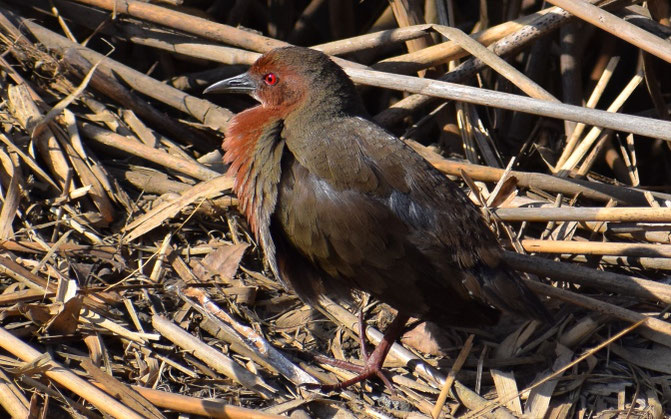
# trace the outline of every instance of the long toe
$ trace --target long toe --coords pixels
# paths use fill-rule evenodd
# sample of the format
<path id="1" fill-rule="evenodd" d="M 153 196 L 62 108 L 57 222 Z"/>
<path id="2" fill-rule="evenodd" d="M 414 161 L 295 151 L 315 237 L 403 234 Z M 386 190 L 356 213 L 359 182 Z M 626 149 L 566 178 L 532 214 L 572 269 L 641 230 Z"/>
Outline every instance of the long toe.
<path id="1" fill-rule="evenodd" d="M 366 369 L 366 365 L 360 365 L 341 360 L 336 359 L 328 357 L 321 355 L 316 355 L 314 358 L 317 362 L 329 365 L 352 372 L 359 374 L 365 373 Z"/>
<path id="2" fill-rule="evenodd" d="M 381 379 L 392 394 L 396 394 L 394 387 L 379 363 L 373 363 L 363 367 L 353 364 L 345 362 L 344 369 L 351 371 L 350 366 L 356 367 L 355 370 L 363 370 L 358 375 L 350 379 L 334 384 L 307 384 L 305 388 L 312 389 L 317 389 L 326 392 L 341 390 L 363 381 L 377 376 Z M 338 366 L 335 363 L 331 365 Z"/>
<path id="3" fill-rule="evenodd" d="M 381 379 L 392 395 L 396 394 L 394 387 L 382 366 L 384 360 L 377 357 L 370 357 L 364 366 L 359 365 L 340 360 L 335 359 L 322 356 L 316 356 L 314 360 L 359 374 L 352 378 L 335 384 L 306 384 L 305 388 L 319 390 L 326 392 L 341 390 L 358 383 L 376 376 Z"/>
<path id="4" fill-rule="evenodd" d="M 336 366 L 342 366 L 343 369 L 359 373 L 355 377 L 337 384 L 330 385 L 307 385 L 307 388 L 320 389 L 323 391 L 333 391 L 343 389 L 367 379 L 376 376 L 381 379 L 393 395 L 397 393 L 382 367 L 385 359 L 395 340 L 401 335 L 404 326 L 410 317 L 402 313 L 398 313 L 387 329 L 382 339 L 375 349 L 370 355 L 366 357 L 364 367 L 343 361 L 333 360 L 325 357 L 317 356 L 316 359 L 325 360 L 328 364 Z M 365 336 L 362 326 L 361 336 Z"/>

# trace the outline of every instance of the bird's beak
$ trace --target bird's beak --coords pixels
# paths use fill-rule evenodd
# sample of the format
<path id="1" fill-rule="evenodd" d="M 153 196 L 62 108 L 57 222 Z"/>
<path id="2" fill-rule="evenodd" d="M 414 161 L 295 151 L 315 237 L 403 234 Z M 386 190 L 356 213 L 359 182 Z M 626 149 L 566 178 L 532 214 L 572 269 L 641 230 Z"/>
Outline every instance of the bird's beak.
<path id="1" fill-rule="evenodd" d="M 246 72 L 241 74 L 215 83 L 206 88 L 203 93 L 252 93 L 256 88 L 256 84 Z"/>

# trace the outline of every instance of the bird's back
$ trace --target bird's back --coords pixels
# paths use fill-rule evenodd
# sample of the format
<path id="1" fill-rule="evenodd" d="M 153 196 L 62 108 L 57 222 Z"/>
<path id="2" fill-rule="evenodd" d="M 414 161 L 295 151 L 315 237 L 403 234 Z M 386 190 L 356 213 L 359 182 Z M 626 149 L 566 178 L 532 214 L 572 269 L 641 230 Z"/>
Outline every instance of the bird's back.
<path id="1" fill-rule="evenodd" d="M 287 120 L 282 135 L 286 142 L 276 208 L 271 223 L 281 274 L 304 299 L 313 300 L 318 293 L 348 292 L 353 289 L 363 290 L 407 314 L 453 325 L 476 325 L 496 322 L 500 309 L 530 317 L 543 318 L 547 312 L 514 272 L 502 262 L 500 246 L 478 211 L 455 185 L 400 140 L 364 118 L 352 116 L 340 116 L 310 124 L 310 128 L 294 126 Z"/>

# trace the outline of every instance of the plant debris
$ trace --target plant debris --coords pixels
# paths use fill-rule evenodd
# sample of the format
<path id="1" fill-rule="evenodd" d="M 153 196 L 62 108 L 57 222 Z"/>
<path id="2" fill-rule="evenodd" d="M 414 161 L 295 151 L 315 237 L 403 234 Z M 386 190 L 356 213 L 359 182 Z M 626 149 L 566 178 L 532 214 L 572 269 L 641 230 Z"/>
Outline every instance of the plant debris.
<path id="1" fill-rule="evenodd" d="M 572 0 L 484 2 L 389 0 L 326 2 L 322 0 L 206 2 L 116 0 L 12 0 L 0 7 L 0 81 L 2 88 L 0 119 L 0 407 L 11 417 L 176 417 L 186 415 L 236 418 L 305 417 L 432 417 L 660 418 L 671 414 L 671 284 L 667 278 L 671 267 L 671 125 L 668 105 L 671 56 L 669 2 Z M 386 361 L 397 395 L 373 379 L 330 395 L 307 389 L 305 385 L 349 379 L 351 374 L 319 361 L 321 355 L 359 363 L 359 310 L 364 312 L 368 342 L 376 344 L 393 316 L 391 309 L 361 294 L 350 308 L 324 298 L 320 307 L 307 307 L 274 279 L 238 208 L 221 155 L 222 131 L 230 117 L 254 103 L 243 97 L 203 97 L 202 90 L 211 83 L 241 72 L 265 51 L 288 44 L 312 46 L 332 55 L 358 85 L 371 115 L 462 186 L 489 221 L 507 250 L 506 261 L 520 271 L 556 317 L 552 325 L 504 317 L 494 328 L 470 329 L 414 322 Z"/>

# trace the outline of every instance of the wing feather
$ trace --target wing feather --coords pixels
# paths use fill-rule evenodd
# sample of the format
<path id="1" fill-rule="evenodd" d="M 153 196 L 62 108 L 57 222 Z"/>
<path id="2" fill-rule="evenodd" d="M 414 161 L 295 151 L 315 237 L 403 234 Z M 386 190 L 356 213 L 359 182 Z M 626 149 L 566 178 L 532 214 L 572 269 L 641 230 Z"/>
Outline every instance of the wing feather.
<path id="1" fill-rule="evenodd" d="M 323 126 L 301 137 L 285 136 L 288 156 L 284 162 L 275 219 L 295 251 L 309 259 L 324 273 L 317 289 L 332 288 L 361 289 L 402 311 L 421 317 L 462 324 L 480 324 L 495 321 L 498 311 L 492 307 L 543 318 L 546 312 L 513 271 L 506 267 L 501 258 L 501 249 L 479 212 L 458 187 L 403 142 L 369 121 L 361 118 L 348 117 Z"/>

